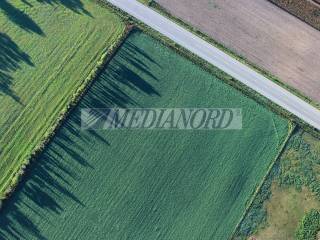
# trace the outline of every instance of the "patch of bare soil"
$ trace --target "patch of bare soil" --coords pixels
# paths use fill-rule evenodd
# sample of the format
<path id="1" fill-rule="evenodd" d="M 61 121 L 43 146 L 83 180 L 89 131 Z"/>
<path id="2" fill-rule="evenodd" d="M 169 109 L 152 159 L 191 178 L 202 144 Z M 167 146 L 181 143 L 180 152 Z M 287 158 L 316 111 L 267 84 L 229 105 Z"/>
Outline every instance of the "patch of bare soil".
<path id="1" fill-rule="evenodd" d="M 305 95 L 320 103 L 320 32 L 266 0 L 168 0 L 155 0 L 172 14 L 192 25 L 250 61 L 275 75 L 288 85 L 296 89 Z"/>

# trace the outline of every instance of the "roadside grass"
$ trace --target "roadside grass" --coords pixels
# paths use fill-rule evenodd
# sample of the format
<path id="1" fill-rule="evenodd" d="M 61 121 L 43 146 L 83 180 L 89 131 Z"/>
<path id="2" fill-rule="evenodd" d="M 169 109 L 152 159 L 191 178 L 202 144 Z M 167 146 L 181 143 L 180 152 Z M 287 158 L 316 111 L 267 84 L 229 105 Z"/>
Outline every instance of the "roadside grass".
<path id="1" fill-rule="evenodd" d="M 152 2 L 152 0 L 137 0 L 140 2 L 144 4 L 149 6 Z"/>
<path id="2" fill-rule="evenodd" d="M 56 123 L 61 114 L 67 110 L 67 106 L 71 101 L 78 90 L 84 87 L 88 82 L 88 78 L 97 65 L 102 56 L 115 44 L 124 32 L 125 26 L 119 17 L 89 0 L 61 1 L 38 1 L 34 0 L 22 1 L 9 1 L 5 0 L 0 2 L 0 23 L 1 27 L 0 40 L 0 140 L 0 197 L 4 198 L 7 192 L 11 190 L 17 179 L 17 174 L 20 174 L 22 165 L 27 164 L 34 150 L 40 147 L 45 139 L 51 134 Z"/>
<path id="3" fill-rule="evenodd" d="M 102 240 L 106 235 L 111 239 L 228 239 L 245 211 L 253 195 L 276 157 L 288 135 L 289 122 L 223 82 L 217 75 L 212 75 L 190 61 L 146 34 L 135 30 L 129 37 L 68 118 L 41 156 L 31 165 L 27 174 L 10 200 L 5 202 L 0 220 L 0 236 L 9 240 L 15 236 L 22 236 L 28 238 L 85 239 L 97 238 Z M 80 108 L 129 107 L 178 107 L 223 107 L 242 108 L 243 116 L 243 130 L 217 131 L 80 131 Z"/>
<path id="4" fill-rule="evenodd" d="M 140 21 L 134 18 L 108 2 L 101 0 L 96 0 L 101 6 L 105 6 L 112 9 L 116 13 L 125 21 L 136 26 L 136 27 L 158 39 L 165 44 L 169 46 L 177 52 L 195 63 L 199 65 L 207 71 L 215 75 L 217 75 L 226 83 L 242 92 L 246 95 L 258 102 L 265 107 L 288 119 L 296 125 L 297 125 L 307 132 L 315 136 L 320 138 L 320 131 L 302 120 L 273 102 L 232 77 L 206 61 L 177 44 L 170 39 L 154 30 Z M 167 17 L 201 38 L 210 43 L 239 61 L 251 67 L 259 73 L 272 80 L 288 90 L 295 93 L 296 95 L 312 105 L 319 108 L 319 104 L 314 102 L 312 104 L 310 99 L 293 89 L 288 86 L 283 86 L 282 82 L 274 76 L 251 63 L 241 56 L 233 52 L 222 44 L 217 42 L 213 39 L 169 13 L 153 0 L 147 4 L 141 0 L 143 4 L 147 5 L 166 17 Z"/>
<path id="5" fill-rule="evenodd" d="M 239 54 L 228 48 L 222 43 L 217 41 L 213 38 L 204 33 L 195 27 L 194 27 L 175 16 L 170 13 L 164 8 L 154 0 L 147 1 L 143 0 L 139 0 L 144 4 L 150 6 L 154 10 L 185 28 L 199 37 L 210 43 L 232 57 L 256 71 L 279 85 L 292 93 L 310 104 L 319 109 L 320 109 L 320 104 L 317 102 L 311 99 L 302 93 L 298 90 L 286 84 L 277 77 L 268 71 L 262 68 L 256 64 L 248 60 L 244 57 Z"/>

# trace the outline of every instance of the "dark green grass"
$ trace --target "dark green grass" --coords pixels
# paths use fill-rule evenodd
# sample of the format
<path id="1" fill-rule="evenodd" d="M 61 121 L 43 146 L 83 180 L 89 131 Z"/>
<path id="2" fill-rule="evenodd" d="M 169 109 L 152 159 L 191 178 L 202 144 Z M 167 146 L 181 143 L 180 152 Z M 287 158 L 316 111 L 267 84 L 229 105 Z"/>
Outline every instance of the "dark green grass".
<path id="1" fill-rule="evenodd" d="M 261 182 L 287 136 L 289 126 L 288 122 L 250 99 L 150 37 L 140 32 L 135 32 L 129 38 L 62 127 L 46 150 L 32 166 L 16 192 L 5 204 L 0 219 L 0 237 L 12 240 L 16 237 L 52 239 L 128 239 L 132 240 L 173 239 L 208 239 L 223 240 L 228 239 L 240 220 L 256 188 Z M 243 109 L 243 130 L 217 131 L 153 131 L 149 130 L 89 131 L 79 131 L 80 109 L 84 107 L 113 107 L 230 107 Z"/>

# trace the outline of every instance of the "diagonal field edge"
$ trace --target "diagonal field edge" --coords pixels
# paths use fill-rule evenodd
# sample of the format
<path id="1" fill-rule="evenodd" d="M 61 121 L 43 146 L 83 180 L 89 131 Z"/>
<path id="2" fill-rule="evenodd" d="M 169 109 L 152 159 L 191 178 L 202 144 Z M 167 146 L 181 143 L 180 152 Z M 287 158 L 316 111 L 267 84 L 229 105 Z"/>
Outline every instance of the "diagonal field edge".
<path id="1" fill-rule="evenodd" d="M 262 95 L 317 129 L 320 130 L 320 111 L 306 102 L 296 96 L 250 68 L 225 53 L 202 39 L 151 9 L 135 0 L 106 0 L 110 3 L 131 15 L 175 42 L 228 74 Z"/>

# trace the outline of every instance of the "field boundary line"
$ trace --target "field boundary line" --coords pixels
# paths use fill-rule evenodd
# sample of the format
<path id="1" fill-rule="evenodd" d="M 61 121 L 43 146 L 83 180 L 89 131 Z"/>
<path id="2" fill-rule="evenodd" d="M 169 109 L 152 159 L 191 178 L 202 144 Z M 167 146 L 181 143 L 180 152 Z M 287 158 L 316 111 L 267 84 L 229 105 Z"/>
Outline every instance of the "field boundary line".
<path id="1" fill-rule="evenodd" d="M 48 131 L 44 136 L 42 141 L 37 145 L 31 153 L 17 169 L 8 181 L 0 190 L 0 210 L 3 205 L 2 203 L 9 198 L 23 178 L 25 171 L 27 171 L 29 166 L 35 159 L 40 154 L 44 151 L 47 146 L 52 140 L 69 115 L 78 104 L 81 99 L 92 85 L 106 65 L 107 65 L 117 52 L 119 48 L 123 44 L 130 34 L 132 30 L 132 26 L 127 24 L 124 22 L 125 27 L 120 35 L 119 35 L 117 40 L 111 45 L 105 48 L 101 54 L 100 60 L 98 60 L 95 66 L 85 79 L 83 83 L 76 91 L 72 97 L 71 101 L 69 102 L 61 112 L 56 120 L 56 122 Z"/>
<path id="2" fill-rule="evenodd" d="M 22 122 L 19 120 L 24 117 L 25 112 L 29 111 L 31 109 L 24 108 L 17 117 L 12 123 L 12 124 L 3 135 L 4 137 L 0 142 L 4 140 L 7 134 L 14 128 L 18 128 L 15 135 L 8 143 L 4 149 L 2 149 L 2 153 L 7 154 L 10 152 L 12 145 L 14 145 L 16 141 L 16 138 L 19 138 L 19 133 L 21 132 L 24 125 L 17 125 L 16 123 Z M 6 174 L 1 176 L 1 183 L 3 180 L 3 185 L 6 186 L 10 183 L 11 179 L 7 176 L 12 176 L 14 172 L 18 172 L 20 167 L 19 164 L 12 164 L 17 167 L 11 169 L 11 171 L 7 171 Z M 62 105 L 61 112 L 57 112 L 58 118 L 59 118 L 61 113 L 65 109 L 64 105 L 66 106 L 68 105 L 68 101 L 65 102 L 60 100 L 57 105 L 57 107 Z M 24 150 L 28 147 L 24 147 L 20 149 L 17 155 L 17 163 L 19 163 L 19 159 L 24 159 L 20 156 L 25 152 L 29 152 Z M 43 93 L 42 91 L 38 91 L 30 100 L 29 104 L 35 101 L 38 95 Z M 77 49 L 75 49 L 67 58 L 62 61 L 67 63 L 70 57 L 71 60 L 75 54 Z M 37 136 L 32 136 L 34 137 L 30 139 L 36 144 L 31 148 L 35 149 L 38 145 L 42 143 L 42 139 L 38 144 L 34 141 Z M 47 88 L 52 85 L 54 81 L 49 81 L 48 84 L 44 85 L 39 89 Z M 79 84 L 79 88 L 81 88 L 83 84 L 86 84 L 86 78 L 91 74 L 91 70 L 85 79 L 83 79 L 83 83 Z M 61 69 L 55 73 L 57 77 L 61 73 Z M 49 80 L 53 80 L 54 78 L 53 74 L 48 77 Z M 100 51 L 103 52 L 107 51 L 106 46 Z M 2 187 L 0 192 L 4 192 L 6 187 Z M 47 131 L 51 131 L 52 126 L 47 128 Z M 96 68 L 96 64 L 92 69 L 92 72 Z M 76 89 L 74 93 L 75 94 L 77 93 L 78 89 Z M 32 119 L 28 119 L 28 121 L 32 121 Z M 28 154 L 32 155 L 32 151 Z M 53 120 L 54 123 L 57 120 Z M 70 102 L 73 100 L 71 98 Z M 100 61 L 100 59 L 97 60 Z"/>
<path id="3" fill-rule="evenodd" d="M 279 160 L 286 148 L 286 147 L 296 128 L 299 128 L 295 124 L 289 121 L 289 127 L 287 136 L 280 147 L 280 148 L 275 158 L 271 163 L 265 175 L 262 180 L 258 185 L 256 189 L 248 203 L 248 205 L 245 210 L 239 222 L 236 226 L 229 239 L 229 240 L 233 240 L 238 229 L 241 224 L 249 211 L 256 197 L 260 191 L 263 185 L 271 173 L 272 170 L 278 160 Z"/>

